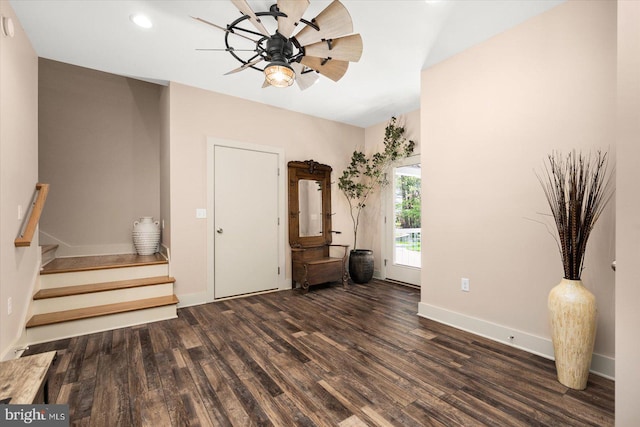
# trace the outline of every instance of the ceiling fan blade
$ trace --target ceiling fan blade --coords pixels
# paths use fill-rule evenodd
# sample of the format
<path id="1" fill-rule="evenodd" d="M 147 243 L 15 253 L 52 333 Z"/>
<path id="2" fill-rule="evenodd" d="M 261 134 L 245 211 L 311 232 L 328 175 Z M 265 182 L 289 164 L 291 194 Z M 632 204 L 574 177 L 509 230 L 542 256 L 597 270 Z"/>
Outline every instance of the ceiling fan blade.
<path id="1" fill-rule="evenodd" d="M 251 41 L 257 44 L 259 40 L 255 40 L 249 37 L 239 33 L 230 31 L 226 28 L 213 23 L 201 18 L 197 17 L 191 16 L 193 19 L 209 25 L 228 33 L 233 34 Z"/>
<path id="2" fill-rule="evenodd" d="M 304 69 L 303 65 L 297 62 L 294 62 L 290 64 L 294 70 L 296 74 L 296 80 L 300 89 L 301 90 L 305 90 L 311 86 L 319 79 L 319 75 L 315 72 L 311 72 L 303 73 Z"/>
<path id="3" fill-rule="evenodd" d="M 227 75 L 239 72 L 251 67 L 256 64 L 264 60 L 263 56 L 258 58 L 242 65 L 242 66 L 228 72 L 223 75 Z"/>
<path id="4" fill-rule="evenodd" d="M 335 0 L 324 9 L 315 19 L 315 24 L 319 27 L 319 31 L 308 25 L 303 28 L 295 37 L 302 47 L 321 41 L 323 39 L 330 39 L 339 37 L 353 32 L 353 25 L 351 17 L 344 5 L 339 0 Z"/>
<path id="5" fill-rule="evenodd" d="M 362 37 L 358 34 L 342 37 L 327 41 L 323 41 L 306 46 L 305 47 L 305 55 L 323 58 L 329 58 L 346 61 L 355 62 L 359 61 L 362 54 L 363 48 Z"/>
<path id="6" fill-rule="evenodd" d="M 310 0 L 277 0 L 277 6 L 279 11 L 285 13 L 288 17 L 278 17 L 278 32 L 286 38 L 290 38 L 296 26 L 304 14 L 310 4 Z"/>
<path id="7" fill-rule="evenodd" d="M 321 58 L 313 57 L 303 56 L 300 62 L 304 65 L 315 70 L 321 74 L 329 78 L 334 81 L 340 80 L 346 72 L 348 68 L 349 62 L 337 60 L 325 60 Z"/>
<path id="8" fill-rule="evenodd" d="M 231 0 L 232 3 L 239 9 L 241 13 L 248 16 L 251 23 L 257 28 L 259 32 L 268 37 L 271 36 L 267 30 L 256 15 L 246 0 Z"/>
<path id="9" fill-rule="evenodd" d="M 228 52 L 237 51 L 243 51 L 248 52 L 253 51 L 254 53 L 257 49 L 245 49 L 225 48 L 197 48 L 194 50 L 199 51 L 224 51 Z"/>

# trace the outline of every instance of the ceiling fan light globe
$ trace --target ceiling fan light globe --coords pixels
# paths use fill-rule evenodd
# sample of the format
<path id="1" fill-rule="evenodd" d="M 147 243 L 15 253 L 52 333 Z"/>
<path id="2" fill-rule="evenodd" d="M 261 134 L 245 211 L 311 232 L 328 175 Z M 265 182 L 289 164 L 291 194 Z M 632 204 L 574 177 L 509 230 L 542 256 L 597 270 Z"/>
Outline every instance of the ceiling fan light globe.
<path id="1" fill-rule="evenodd" d="M 270 63 L 264 70 L 265 77 L 268 83 L 273 86 L 278 87 L 288 87 L 292 85 L 295 79 L 295 73 L 293 69 L 288 65 L 283 63 Z"/>

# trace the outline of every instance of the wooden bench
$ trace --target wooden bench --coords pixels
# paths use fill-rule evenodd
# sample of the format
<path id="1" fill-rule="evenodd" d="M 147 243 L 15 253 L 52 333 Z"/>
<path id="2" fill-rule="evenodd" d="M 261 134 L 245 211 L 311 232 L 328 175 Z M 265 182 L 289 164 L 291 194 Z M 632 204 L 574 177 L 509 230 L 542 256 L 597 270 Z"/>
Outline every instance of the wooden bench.
<path id="1" fill-rule="evenodd" d="M 49 370 L 56 356 L 56 351 L 49 352 L 22 357 L 17 359 L 0 362 L 0 402 L 12 404 L 48 404 L 48 397 L 47 382 Z"/>
<path id="2" fill-rule="evenodd" d="M 304 290 L 307 290 L 310 286 L 324 283 L 341 281 L 346 288 L 348 277 L 346 266 L 348 246 L 331 244 L 313 247 L 299 248 L 292 248 L 292 280 L 295 288 L 295 283 L 299 283 Z M 345 249 L 343 257 L 330 257 L 330 247 L 337 247 Z"/>

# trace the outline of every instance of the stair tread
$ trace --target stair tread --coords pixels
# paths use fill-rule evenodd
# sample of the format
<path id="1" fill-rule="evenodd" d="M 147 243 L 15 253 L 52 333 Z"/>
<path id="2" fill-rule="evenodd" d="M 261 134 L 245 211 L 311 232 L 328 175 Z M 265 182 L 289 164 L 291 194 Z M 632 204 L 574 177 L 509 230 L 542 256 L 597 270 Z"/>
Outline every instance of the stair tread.
<path id="1" fill-rule="evenodd" d="M 26 327 L 28 328 L 84 319 L 101 316 L 151 308 L 177 304 L 179 301 L 175 294 L 174 295 L 110 304 L 102 305 L 77 309 L 61 311 L 35 315 L 27 322 Z"/>
<path id="2" fill-rule="evenodd" d="M 169 283 L 175 283 L 175 278 L 168 276 L 155 276 L 153 277 L 105 282 L 80 285 L 68 286 L 45 289 L 41 289 L 34 295 L 33 299 L 37 300 L 69 296 L 100 292 L 146 286 Z"/>
<path id="3" fill-rule="evenodd" d="M 57 258 L 43 267 L 40 273 L 42 275 L 49 274 L 96 270 L 163 264 L 168 264 L 168 262 L 161 254 L 157 253 L 153 255 L 124 254 L 116 255 L 90 256 L 62 258 Z"/>

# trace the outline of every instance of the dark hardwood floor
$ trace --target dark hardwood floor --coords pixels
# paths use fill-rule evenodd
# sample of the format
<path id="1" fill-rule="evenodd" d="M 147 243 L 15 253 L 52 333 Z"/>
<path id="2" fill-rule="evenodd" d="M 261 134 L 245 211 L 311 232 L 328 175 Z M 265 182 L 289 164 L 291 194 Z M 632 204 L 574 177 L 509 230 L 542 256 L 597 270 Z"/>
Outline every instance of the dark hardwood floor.
<path id="1" fill-rule="evenodd" d="M 605 426 L 614 424 L 614 382 L 592 375 L 585 391 L 570 390 L 557 382 L 552 361 L 416 316 L 419 290 L 378 281 L 366 285 L 314 287 L 306 295 L 293 290 L 180 309 L 177 319 L 100 333 L 32 346 L 25 355 L 58 349 L 49 390 L 51 403 L 69 403 L 71 425 L 114 426 L 231 426 L 265 425 L 284 426 L 392 426 Z"/>

